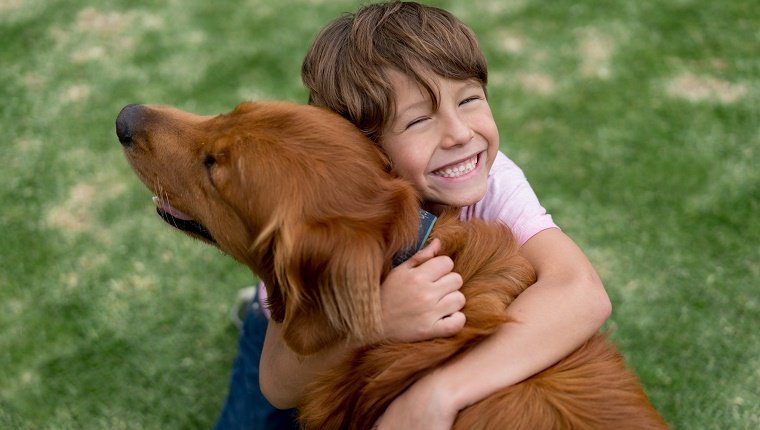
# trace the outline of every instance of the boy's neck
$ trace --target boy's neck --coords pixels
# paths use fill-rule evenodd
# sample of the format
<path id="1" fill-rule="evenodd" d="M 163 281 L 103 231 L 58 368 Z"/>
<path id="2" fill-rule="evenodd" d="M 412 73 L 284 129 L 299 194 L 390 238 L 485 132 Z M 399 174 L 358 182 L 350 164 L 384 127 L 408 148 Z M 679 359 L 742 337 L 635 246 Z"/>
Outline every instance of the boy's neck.
<path id="1" fill-rule="evenodd" d="M 436 216 L 439 216 L 447 210 L 454 208 L 450 206 L 444 204 L 436 203 L 423 203 L 421 206 L 424 210 L 433 214 Z"/>

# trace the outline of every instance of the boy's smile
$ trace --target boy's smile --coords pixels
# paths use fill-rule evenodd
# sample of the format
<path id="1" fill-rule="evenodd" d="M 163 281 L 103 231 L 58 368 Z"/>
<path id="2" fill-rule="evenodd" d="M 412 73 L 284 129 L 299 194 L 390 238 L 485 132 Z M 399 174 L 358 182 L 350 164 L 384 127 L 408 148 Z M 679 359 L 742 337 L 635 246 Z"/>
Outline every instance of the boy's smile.
<path id="1" fill-rule="evenodd" d="M 498 132 L 482 87 L 479 83 L 471 80 L 453 80 L 430 74 L 429 84 L 437 93 L 439 107 L 435 110 L 430 95 L 416 81 L 392 68 L 388 74 L 393 89 L 395 113 L 384 129 L 380 142 L 399 174 L 412 182 L 426 202 L 458 207 L 474 204 L 482 198 L 486 190 L 488 173 L 498 150 L 499 144 Z"/>
<path id="2" fill-rule="evenodd" d="M 463 162 L 459 163 L 454 163 L 448 166 L 446 166 L 433 172 L 433 174 L 449 178 L 453 178 L 460 177 L 467 174 L 474 170 L 477 166 L 478 161 L 477 156 L 474 156 Z"/>

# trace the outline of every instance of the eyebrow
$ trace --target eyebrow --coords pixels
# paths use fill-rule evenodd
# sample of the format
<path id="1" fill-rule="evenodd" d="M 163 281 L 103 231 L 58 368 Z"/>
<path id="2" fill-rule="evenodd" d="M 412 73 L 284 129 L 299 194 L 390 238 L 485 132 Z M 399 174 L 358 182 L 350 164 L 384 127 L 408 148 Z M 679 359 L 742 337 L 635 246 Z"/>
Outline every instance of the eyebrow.
<path id="1" fill-rule="evenodd" d="M 424 97 L 424 98 L 417 101 L 401 107 L 397 106 L 396 113 L 395 117 L 397 118 L 408 111 L 413 109 L 418 108 L 422 105 L 426 105 L 432 101 L 428 97 Z M 456 90 L 459 91 L 473 89 L 483 89 L 482 85 L 478 82 L 472 79 L 466 79 L 461 87 Z"/>
<path id="2" fill-rule="evenodd" d="M 422 107 L 425 107 L 432 102 L 428 98 L 424 98 L 417 101 L 401 107 L 402 108 L 397 108 L 395 117 L 397 118 L 401 116 L 408 111 Z"/>
<path id="3" fill-rule="evenodd" d="M 462 88 L 475 88 L 482 89 L 483 85 L 479 82 L 473 79 L 467 79 L 465 84 Z"/>

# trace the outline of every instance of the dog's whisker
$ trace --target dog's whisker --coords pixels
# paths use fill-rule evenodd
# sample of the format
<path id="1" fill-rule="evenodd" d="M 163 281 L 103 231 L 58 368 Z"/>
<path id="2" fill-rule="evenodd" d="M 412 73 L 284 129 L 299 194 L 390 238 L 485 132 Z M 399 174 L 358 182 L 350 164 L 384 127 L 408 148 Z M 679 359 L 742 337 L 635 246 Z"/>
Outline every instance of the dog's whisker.
<path id="1" fill-rule="evenodd" d="M 170 200 L 169 202 L 168 194 L 162 186 L 161 188 L 159 183 L 159 188 L 161 192 L 161 194 L 159 194 L 159 199 L 165 204 L 171 205 Z M 178 223 L 175 217 L 170 217 L 171 225 L 176 228 L 180 228 L 179 227 Z"/>
<path id="2" fill-rule="evenodd" d="M 168 202 L 168 194 L 162 186 L 160 181 L 160 177 L 156 177 L 155 184 L 156 196 L 158 200 L 159 210 L 164 210 L 161 208 L 162 202 Z M 178 227 L 174 218 L 167 218 L 162 215 L 162 217 L 174 227 Z"/>

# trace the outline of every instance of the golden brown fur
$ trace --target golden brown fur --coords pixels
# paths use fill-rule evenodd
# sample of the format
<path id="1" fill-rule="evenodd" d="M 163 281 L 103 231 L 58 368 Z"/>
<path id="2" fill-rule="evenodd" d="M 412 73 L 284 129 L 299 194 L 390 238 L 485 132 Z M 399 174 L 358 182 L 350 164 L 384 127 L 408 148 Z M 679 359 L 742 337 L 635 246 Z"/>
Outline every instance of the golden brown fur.
<path id="1" fill-rule="evenodd" d="M 536 279 L 531 266 L 517 252 L 515 241 L 506 226 L 480 221 L 460 222 L 454 212 L 442 215 L 432 234 L 443 242 L 442 253 L 451 256 L 464 282 L 466 327 L 454 337 L 414 343 L 376 342 L 382 336 L 378 291 L 394 254 L 416 242 L 419 202 L 409 183 L 394 176 L 384 155 L 350 123 L 325 109 L 280 102 L 243 103 L 229 114 L 211 117 L 197 116 L 162 106 L 129 106 L 117 118 L 117 131 L 129 162 L 149 189 L 206 228 L 205 238 L 253 270 L 267 285 L 273 319 L 282 323 L 284 341 L 299 354 L 310 354 L 348 337 L 367 346 L 307 388 L 306 401 L 299 407 L 302 426 L 311 429 L 369 428 L 396 396 L 428 371 L 474 346 L 509 319 L 506 306 Z M 556 365 L 515 386 L 509 387 L 460 412 L 454 427 L 458 429 L 540 429 L 547 428 L 632 429 L 667 428 L 612 344 L 599 334 Z"/>

